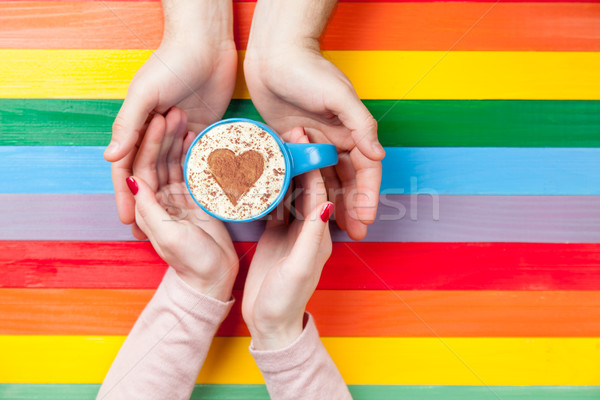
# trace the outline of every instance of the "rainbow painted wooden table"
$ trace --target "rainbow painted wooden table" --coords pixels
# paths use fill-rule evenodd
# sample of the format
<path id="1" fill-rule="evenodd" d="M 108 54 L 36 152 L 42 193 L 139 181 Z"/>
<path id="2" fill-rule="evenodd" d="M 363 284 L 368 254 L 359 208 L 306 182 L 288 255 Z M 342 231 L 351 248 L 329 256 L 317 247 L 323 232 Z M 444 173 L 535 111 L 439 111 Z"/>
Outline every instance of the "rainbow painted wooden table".
<path id="1" fill-rule="evenodd" d="M 351 243 L 342 232 L 334 231 L 334 252 L 309 307 L 316 319 L 325 344 L 357 399 L 600 399 L 600 1 L 430 2 L 341 2 L 321 43 L 326 55 L 350 77 L 362 99 L 379 122 L 380 140 L 387 149 L 379 214 L 364 243 Z M 157 286 L 166 267 L 147 243 L 135 242 L 126 227 L 117 222 L 108 165 L 100 156 L 132 75 L 159 43 L 162 30 L 160 4 L 155 1 L 3 1 L 0 8 L 0 399 L 92 399 L 127 332 Z M 218 333 L 193 399 L 267 399 L 262 379 L 247 351 L 249 339 L 237 305 Z M 244 255 L 238 291 L 261 225 L 252 223 L 233 228 L 237 250 Z M 254 6 L 252 2 L 235 2 L 237 46 L 243 56 Z M 241 76 L 228 115 L 260 118 L 250 102 Z"/>

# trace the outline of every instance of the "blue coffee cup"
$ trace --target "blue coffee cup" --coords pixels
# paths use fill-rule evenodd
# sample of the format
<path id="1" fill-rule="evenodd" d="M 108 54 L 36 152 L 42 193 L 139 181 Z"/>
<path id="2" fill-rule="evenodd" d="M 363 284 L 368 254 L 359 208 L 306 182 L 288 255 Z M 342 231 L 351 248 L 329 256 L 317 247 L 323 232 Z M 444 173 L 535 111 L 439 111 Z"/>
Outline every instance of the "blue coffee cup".
<path id="1" fill-rule="evenodd" d="M 292 178 L 309 171 L 330 166 L 337 164 L 338 160 L 337 150 L 335 146 L 330 144 L 287 143 L 283 142 L 275 131 L 264 123 L 244 118 L 232 118 L 219 121 L 207 127 L 197 136 L 188 149 L 185 161 L 184 169 L 185 180 L 187 189 L 198 206 L 208 214 L 218 219 L 228 222 L 247 222 L 259 219 L 270 213 L 283 199 L 290 185 Z M 211 212 L 196 199 L 193 194 L 188 181 L 188 163 L 192 150 L 196 144 L 204 135 L 217 126 L 224 124 L 235 123 L 240 123 L 240 122 L 253 124 L 259 127 L 271 135 L 278 145 L 284 158 L 285 164 L 285 175 L 282 188 L 277 198 L 263 211 L 259 214 L 250 218 L 241 220 L 237 219 L 229 219 Z"/>

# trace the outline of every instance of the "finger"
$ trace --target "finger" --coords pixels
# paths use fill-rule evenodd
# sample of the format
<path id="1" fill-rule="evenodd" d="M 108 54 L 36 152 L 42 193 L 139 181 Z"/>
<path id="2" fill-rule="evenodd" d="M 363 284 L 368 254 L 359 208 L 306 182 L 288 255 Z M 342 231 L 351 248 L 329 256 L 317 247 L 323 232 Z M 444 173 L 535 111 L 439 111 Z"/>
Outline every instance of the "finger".
<path id="1" fill-rule="evenodd" d="M 350 205 L 356 212 L 358 219 L 363 223 L 367 225 L 373 223 L 376 217 L 382 174 L 382 163 L 379 161 L 373 161 L 365 158 L 356 150 L 350 151 L 350 158 L 353 166 L 356 172 L 355 182 L 356 188 L 356 193 L 351 198 Z"/>
<path id="2" fill-rule="evenodd" d="M 300 232 L 290 253 L 289 258 L 294 261 L 289 265 L 298 265 L 314 267 L 321 248 L 322 242 L 326 240 L 330 241 L 328 234 L 329 219 L 333 213 L 334 207 L 333 203 L 327 202 L 314 208 L 304 221 Z"/>
<path id="3" fill-rule="evenodd" d="M 127 224 L 134 222 L 135 216 L 135 202 L 133 197 L 126 184 L 126 178 L 132 175 L 132 164 L 136 154 L 135 149 L 124 158 L 111 164 L 111 174 L 113 183 L 118 214 L 122 223 Z"/>
<path id="4" fill-rule="evenodd" d="M 306 136 L 306 135 L 305 131 L 303 127 L 295 127 L 285 135 L 289 142 L 296 143 L 307 143 L 309 142 L 307 136 L 305 141 L 304 139 L 302 138 Z"/>
<path id="5" fill-rule="evenodd" d="M 166 128 L 166 123 L 164 117 L 159 114 L 155 114 L 149 124 L 136 156 L 133 166 L 133 173 L 127 176 L 135 175 L 141 178 L 156 192 L 159 186 L 159 181 L 157 169 L 158 160 L 165 134 Z"/>
<path id="6" fill-rule="evenodd" d="M 351 239 L 356 240 L 361 240 L 366 236 L 367 230 L 366 226 L 375 220 L 378 201 L 379 188 L 381 177 L 381 163 L 372 161 L 365 158 L 355 149 L 350 153 L 341 154 L 337 165 L 336 170 L 341 182 L 343 191 L 343 203 L 345 210 L 342 216 L 344 227 Z M 356 159 L 352 157 L 358 153 L 358 162 L 354 163 Z"/>
<path id="7" fill-rule="evenodd" d="M 155 99 L 149 96 L 145 93 L 140 92 L 137 85 L 132 84 L 129 89 L 126 97 L 120 110 L 117 115 L 113 124 L 111 141 L 104 153 L 104 156 L 107 161 L 114 162 L 119 160 L 126 156 L 133 148 L 139 137 L 143 135 L 143 127 L 146 120 L 151 112 L 156 106 Z"/>
<path id="8" fill-rule="evenodd" d="M 326 188 L 328 199 L 336 205 L 335 210 L 335 221 L 340 229 L 345 230 L 345 207 L 342 186 L 337 174 L 335 167 L 322 168 L 321 171 Z M 340 160 L 344 153 L 339 155 Z"/>
<path id="9" fill-rule="evenodd" d="M 166 210 L 159 204 L 152 189 L 141 177 L 129 177 L 129 182 L 133 181 L 133 185 L 137 187 L 137 192 L 134 189 L 136 222 L 145 235 L 151 240 L 155 248 L 160 247 L 160 243 L 168 243 L 172 242 L 178 233 L 170 216 Z"/>
<path id="10" fill-rule="evenodd" d="M 321 204 L 327 201 L 327 194 L 322 176 L 320 171 L 316 169 L 301 175 L 299 178 L 300 187 L 303 189 L 301 195 L 296 202 L 297 208 L 301 211 L 303 216 L 307 216 L 318 204 Z"/>
<path id="11" fill-rule="evenodd" d="M 131 225 L 131 230 L 134 237 L 139 240 L 145 240 L 149 238 L 145 235 L 145 234 L 139 227 L 135 222 Z"/>
<path id="12" fill-rule="evenodd" d="M 185 136 L 183 143 L 183 154 L 185 155 L 192 144 L 196 137 L 196 134 L 192 131 L 188 131 L 186 135 Z M 186 157 L 182 157 L 182 164 L 185 158 Z"/>
<path id="13" fill-rule="evenodd" d="M 170 151 L 180 124 L 180 123 L 184 117 L 182 116 L 183 112 L 179 109 L 175 108 L 171 108 L 167 113 L 165 118 L 166 124 L 166 130 L 158 157 L 157 166 L 157 171 L 159 183 L 159 187 L 165 187 L 169 182 L 169 176 L 168 155 Z"/>
<path id="14" fill-rule="evenodd" d="M 353 88 L 347 88 L 342 99 L 339 98 L 337 110 L 333 110 L 337 115 L 342 124 L 350 130 L 356 148 L 366 157 L 374 161 L 378 161 L 384 158 L 386 152 L 378 141 L 377 132 L 377 122 L 370 113 L 364 104 L 361 102 Z"/>
<path id="15" fill-rule="evenodd" d="M 181 109 L 174 108 L 166 115 L 167 129 L 168 133 L 172 128 L 174 133 L 172 144 L 167 154 L 168 182 L 171 183 L 183 181 L 183 172 L 181 162 L 183 151 L 184 136 L 186 135 L 187 115 Z"/>
<path id="16" fill-rule="evenodd" d="M 353 240 L 360 240 L 366 233 L 366 225 L 359 220 L 355 212 L 351 207 L 353 205 L 349 201 L 356 193 L 356 171 L 351 161 L 349 152 L 340 154 L 338 164 L 335 166 L 336 172 L 341 182 L 341 196 L 339 196 L 336 205 L 340 205 L 343 211 L 336 210 L 336 219 L 340 227 L 344 229 Z M 339 222 L 337 218 L 340 218 Z"/>

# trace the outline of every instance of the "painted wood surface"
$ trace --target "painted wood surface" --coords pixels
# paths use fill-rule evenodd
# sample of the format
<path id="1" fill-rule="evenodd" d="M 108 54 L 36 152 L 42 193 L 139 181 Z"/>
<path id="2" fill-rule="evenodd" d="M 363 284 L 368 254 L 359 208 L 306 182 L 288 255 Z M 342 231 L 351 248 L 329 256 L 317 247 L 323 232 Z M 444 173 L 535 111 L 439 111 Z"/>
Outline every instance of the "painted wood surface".
<path id="1" fill-rule="evenodd" d="M 600 377 L 596 371 L 600 357 L 600 338 L 426 338 L 407 338 L 321 337 L 324 345 L 338 367 L 347 384 L 387 385 L 392 384 L 433 385 L 600 385 Z M 0 335 L 0 348 L 6 349 L 3 353 L 4 368 L 0 368 L 0 383 L 101 383 L 125 336 Z M 196 383 L 237 384 L 258 384 L 265 383 L 248 350 L 250 337 L 216 337 Z"/>
<path id="2" fill-rule="evenodd" d="M 598 382 L 598 325 L 600 213 L 596 196 L 548 196 L 546 190 L 562 183 L 548 178 L 541 196 L 444 195 L 439 198 L 440 220 L 434 219 L 432 196 L 419 196 L 415 207 L 410 196 L 389 195 L 365 243 L 337 243 L 311 307 L 324 337 L 324 341 L 349 383 L 368 383 L 349 386 L 355 398 L 537 399 L 600 398 Z M 322 43 L 327 55 L 350 76 L 374 116 L 380 120 L 380 137 L 385 146 L 564 147 L 600 147 L 599 101 L 600 83 L 600 13 L 598 2 L 478 1 L 467 2 L 341 2 Z M 100 382 L 131 324 L 157 285 L 165 267 L 145 242 L 82 242 L 78 240 L 132 240 L 128 230 L 117 222 L 112 194 L 82 195 L 74 194 L 0 194 L 0 239 L 59 239 L 55 242 L 0 242 L 0 285 L 15 289 L 0 289 L 0 333 L 20 334 L 0 337 L 0 382 Z M 5 2 L 0 2 L 0 48 L 25 49 L 15 57 L 1 49 L 0 102 L 0 145 L 104 145 L 131 75 L 149 53 L 129 50 L 156 47 L 161 29 L 158 2 Z M 207 366 L 211 373 L 199 381 L 236 383 L 198 387 L 192 399 L 268 398 L 263 385 L 244 386 L 240 382 L 263 382 L 247 352 L 248 337 L 219 337 Z M 0 398 L 93 398 L 99 385 L 0 385 Z M 525 174 L 506 174 L 501 164 L 486 157 L 500 175 L 532 191 L 543 184 L 537 172 L 549 173 L 574 164 L 574 177 L 586 167 L 544 149 L 554 160 L 532 158 Z M 416 188 L 401 182 L 405 194 L 428 188 L 429 173 L 458 187 L 478 174 L 444 175 L 439 172 L 447 153 L 429 153 L 431 163 L 399 165 L 395 156 L 386 169 L 402 168 L 419 177 Z M 238 47 L 245 46 L 253 3 L 236 3 Z M 257 240 L 261 224 L 231 227 L 237 240 Z M 237 309 L 221 330 L 220 335 L 245 335 Z M 249 100 L 234 101 L 228 114 L 258 117 Z M 597 169 L 576 184 L 579 190 L 599 186 Z M 26 49 L 109 49 L 105 58 L 96 50 L 71 52 Z M 254 242 L 236 243 L 241 255 L 253 248 Z M 114 12 L 131 27 L 141 41 L 119 23 Z M 236 90 L 237 98 L 248 98 L 242 84 Z M 553 242 L 549 243 L 455 243 L 451 242 Z M 345 234 L 334 230 L 336 241 L 347 241 Z M 581 386 L 495 386 L 536 384 Z M 383 183 L 399 186 L 395 175 Z M 422 99 L 455 99 L 467 101 L 426 101 Z"/>
<path id="3" fill-rule="evenodd" d="M 569 291 L 600 290 L 600 244 L 488 243 L 387 243 L 351 242 L 333 244 L 333 252 L 324 269 L 318 286 L 319 290 L 474 290 L 545 291 L 552 290 Z M 21 288 L 156 289 L 166 269 L 166 265 L 147 242 L 23 241 L 2 241 L 0 251 L 0 288 Z M 240 272 L 235 284 L 235 289 L 242 289 L 249 264 L 254 252 L 255 242 L 235 242 L 235 246 L 240 259 Z"/>
<path id="4" fill-rule="evenodd" d="M 562 400 L 566 399 L 595 400 L 600 396 L 600 386 L 527 386 L 523 387 L 509 386 L 461 386 L 457 385 L 447 386 L 389 385 L 349 385 L 349 389 L 354 400 L 395 400 L 399 399 L 412 400 L 463 400 L 467 399 L 490 400 L 495 400 L 499 397 L 503 400 Z M 0 397 L 18 400 L 94 400 L 99 389 L 100 384 L 0 384 Z M 268 393 L 264 385 L 196 385 L 190 400 L 269 400 Z"/>
<path id="5" fill-rule="evenodd" d="M 440 195 L 435 201 L 432 196 L 386 195 L 380 197 L 376 221 L 369 228 L 365 242 L 503 242 L 600 243 L 600 203 L 596 196 L 468 196 Z M 0 194 L 0 215 L 3 229 L 0 229 L 0 240 L 135 240 L 127 226 L 122 225 L 118 219 L 113 195 Z M 263 222 L 258 221 L 241 224 L 228 224 L 229 231 L 234 241 L 257 241 L 264 228 Z M 347 234 L 332 226 L 332 237 L 335 242 L 349 242 Z"/>
<path id="6" fill-rule="evenodd" d="M 380 192 L 384 194 L 475 195 L 600 195 L 600 148 L 478 148 L 387 147 L 384 161 Z M 110 172 L 110 164 L 103 159 L 104 146 L 1 146 L 0 151 L 0 178 L 3 182 L 0 193 L 108 194 L 114 192 Z"/>
<path id="7" fill-rule="evenodd" d="M 323 55 L 341 69 L 352 82 L 361 99 L 467 99 L 600 100 L 600 52 L 521 52 L 497 51 L 324 51 Z M 0 86 L 0 98 L 123 98 L 133 75 L 150 56 L 152 50 L 24 49 L 0 49 L 0 57 L 3 61 L 3 67 L 0 71 L 0 80 L 12 84 Z M 249 98 L 240 66 L 233 98 Z M 239 61 L 241 67 L 244 52 L 240 50 Z"/>
<path id="8" fill-rule="evenodd" d="M 376 3 L 404 3 L 408 2 L 410 3 L 414 2 L 423 3 L 436 3 L 448 0 L 339 0 L 343 3 L 360 3 L 364 2 L 373 4 Z M 506 0 L 507 3 L 562 3 L 566 0 Z M 484 3 L 496 3 L 498 0 L 464 0 L 465 2 Z M 145 2 L 160 1 L 158 0 L 111 0 L 114 1 L 139 2 Z M 233 0 L 234 3 L 256 3 L 257 0 Z M 577 0 L 576 3 L 599 3 L 600 0 Z M 5 0 L 3 1 L 13 2 L 30 1 L 28 0 Z M 100 1 L 98 0 L 76 0 L 79 1 Z"/>
<path id="9" fill-rule="evenodd" d="M 336 9 L 320 42 L 322 50 L 443 50 L 600 51 L 600 5 L 585 3 L 498 3 L 490 10 L 490 4 L 449 2 L 432 3 L 341 3 Z M 158 48 L 162 35 L 162 9 L 159 2 L 81 2 L 45 1 L 0 2 L 0 48 L 36 48 L 149 49 Z M 234 30 L 237 49 L 246 49 L 255 3 L 234 3 Z"/>
<path id="10" fill-rule="evenodd" d="M 600 101 L 516 101 L 494 100 L 479 101 L 425 100 L 365 100 L 365 105 L 378 121 L 378 137 L 383 146 L 401 146 L 424 147 L 430 146 L 529 147 L 600 147 Z M 82 100 L 75 99 L 0 99 L 0 145 L 108 145 L 114 119 L 122 103 L 121 99 Z M 224 118 L 242 117 L 263 121 L 250 100 L 233 100 Z"/>
<path id="11" fill-rule="evenodd" d="M 310 300 L 307 310 L 314 316 L 321 336 L 348 337 L 573 337 L 600 337 L 600 291 L 457 291 L 317 290 Z M 0 289 L 0 335 L 127 335 L 141 312 L 153 295 L 155 290 L 141 289 Z M 236 290 L 232 295 L 238 300 L 216 335 L 220 336 L 250 336 L 241 316 L 242 291 Z"/>

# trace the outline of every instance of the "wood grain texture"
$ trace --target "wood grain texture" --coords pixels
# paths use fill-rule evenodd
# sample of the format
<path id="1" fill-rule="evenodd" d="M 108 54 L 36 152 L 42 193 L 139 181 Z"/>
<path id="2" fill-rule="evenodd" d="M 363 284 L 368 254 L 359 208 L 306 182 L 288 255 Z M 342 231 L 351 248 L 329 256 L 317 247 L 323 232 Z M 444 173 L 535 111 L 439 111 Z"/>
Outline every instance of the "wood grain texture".
<path id="1" fill-rule="evenodd" d="M 376 222 L 371 225 L 364 241 L 369 242 L 499 242 L 600 243 L 600 203 L 597 196 L 468 196 L 440 195 L 435 201 L 432 196 L 387 195 L 380 197 Z M 105 195 L 0 194 L 0 218 L 3 227 L 0 231 L 0 240 L 134 240 L 128 228 L 119 222 L 113 196 Z M 261 221 L 241 224 L 229 224 L 228 229 L 234 241 L 257 241 L 264 228 Z M 333 241 L 342 242 L 350 241 L 345 233 L 332 226 Z"/>
<path id="2" fill-rule="evenodd" d="M 600 52 L 529 52 L 481 51 L 324 51 L 323 55 L 341 69 L 352 82 L 361 99 L 458 99 L 600 100 Z M 91 50 L 1 49 L 0 54 L 3 64 L 0 74 L 0 81 L 12 83 L 0 86 L 0 98 L 123 98 L 133 75 L 151 54 L 151 50 Z M 234 98 L 249 98 L 240 66 Z M 239 62 L 242 66 L 244 52 L 240 50 Z"/>
<path id="3" fill-rule="evenodd" d="M 321 336 L 348 337 L 600 337 L 600 291 L 435 291 L 345 290 L 316 290 L 306 308 L 315 317 Z M 141 312 L 153 295 L 153 289 L 0 289 L 0 335 L 127 335 Z M 217 336 L 249 336 L 241 314 L 242 291 L 237 290 L 232 294 L 238 300 L 219 330 Z"/>
<path id="4" fill-rule="evenodd" d="M 338 0 L 342 3 L 362 3 L 364 2 L 373 4 L 374 3 L 411 3 L 415 2 L 420 3 L 431 3 L 444 2 L 447 0 Z M 505 0 L 506 3 L 562 3 L 566 0 Z M 466 0 L 463 2 L 474 3 L 494 3 L 498 1 L 494 0 Z M 110 0 L 113 1 L 136 2 L 147 2 L 160 1 L 158 0 Z M 234 3 L 256 3 L 257 0 L 233 0 Z M 599 3 L 600 0 L 577 0 L 576 3 Z M 9 2 L 16 2 L 29 1 L 31 0 L 3 0 Z M 101 1 L 99 0 L 76 0 L 79 1 Z"/>
<path id="5" fill-rule="evenodd" d="M 387 385 L 391 384 L 438 385 L 600 385 L 597 369 L 600 358 L 600 338 L 358 338 L 344 338 L 322 337 L 322 342 L 338 367 L 347 384 Z M 123 342 L 125 336 L 74 336 L 2 335 L 0 339 L 0 346 L 3 350 L 3 364 L 11 368 L 0 368 L 0 381 L 4 383 L 100 383 Z M 233 384 L 258 384 L 265 383 L 248 350 L 250 337 L 216 337 L 213 343 L 197 383 Z"/>
<path id="6" fill-rule="evenodd" d="M 335 11 L 321 40 L 322 50 L 434 50 L 565 51 L 600 51 L 600 5 L 586 3 L 498 3 L 490 11 L 490 5 L 483 3 L 341 3 Z M 159 2 L 121 2 L 37 1 L 7 2 L 0 2 L 0 48 L 123 49 L 153 49 L 159 46 L 162 35 L 162 9 Z M 246 49 L 255 3 L 234 3 L 234 32 L 237 49 Z"/>
<path id="7" fill-rule="evenodd" d="M 380 192 L 386 194 L 469 195 L 600 195 L 600 148 L 483 148 L 479 147 L 459 148 L 439 147 L 387 147 L 384 161 Z M 104 146 L 1 146 L 0 151 L 0 193 L 113 194 L 110 166 L 103 158 Z"/>
<path id="8" fill-rule="evenodd" d="M 600 393 L 600 386 L 494 386 L 462 386 L 456 385 L 446 386 L 390 385 L 349 385 L 349 389 L 354 400 L 395 400 L 399 399 L 414 400 L 462 400 L 466 399 L 495 400 L 499 397 L 503 400 L 561 400 L 568 399 L 589 400 L 597 400 Z M 15 400 L 95 400 L 100 384 L 0 384 L 0 397 Z M 190 399 L 195 400 L 270 400 L 265 385 L 241 385 L 196 385 Z"/>
<path id="9" fill-rule="evenodd" d="M 378 137 L 383 146 L 401 146 L 424 147 L 430 146 L 495 147 L 600 147 L 600 101 L 515 101 L 493 100 L 480 101 L 424 100 L 364 100 L 365 105 L 378 121 Z M 0 99 L 0 145 L 83 145 L 88 146 L 107 145 L 110 139 L 113 121 L 122 103 L 121 99 L 92 100 L 40 99 Z M 263 121 L 250 100 L 233 100 L 224 118 L 247 118 Z"/>
<path id="10" fill-rule="evenodd" d="M 565 290 L 600 290 L 600 244 L 498 243 L 401 243 L 339 242 L 333 244 L 333 253 L 323 270 L 318 290 L 349 290 L 353 289 L 374 290 Z M 21 288 L 156 289 L 167 267 L 147 242 L 23 241 L 2 241 L 0 245 L 0 288 Z M 234 288 L 241 290 L 256 243 L 236 241 L 235 246 L 240 259 L 240 271 Z"/>

